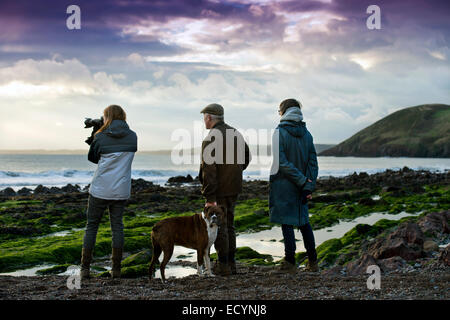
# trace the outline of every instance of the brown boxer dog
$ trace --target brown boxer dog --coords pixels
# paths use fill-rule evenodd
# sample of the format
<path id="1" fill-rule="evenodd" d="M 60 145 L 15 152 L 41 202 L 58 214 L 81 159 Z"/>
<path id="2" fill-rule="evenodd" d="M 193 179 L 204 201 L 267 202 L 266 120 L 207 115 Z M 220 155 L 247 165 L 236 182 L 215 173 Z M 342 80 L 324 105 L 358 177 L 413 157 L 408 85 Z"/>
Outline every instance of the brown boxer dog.
<path id="1" fill-rule="evenodd" d="M 153 254 L 149 268 L 149 276 L 151 280 L 154 272 L 154 265 L 159 261 L 159 257 L 164 251 L 164 258 L 160 265 L 161 278 L 163 283 L 165 282 L 165 267 L 173 253 L 174 246 L 178 245 L 197 250 L 197 272 L 199 276 L 204 275 L 204 269 L 206 265 L 206 275 L 213 276 L 211 269 L 209 253 L 210 253 L 210 248 L 215 241 L 217 236 L 218 227 L 225 217 L 225 207 L 221 206 L 211 206 L 205 207 L 203 212 L 191 216 L 173 217 L 162 220 L 155 224 L 152 230 L 151 239 L 153 247 Z"/>

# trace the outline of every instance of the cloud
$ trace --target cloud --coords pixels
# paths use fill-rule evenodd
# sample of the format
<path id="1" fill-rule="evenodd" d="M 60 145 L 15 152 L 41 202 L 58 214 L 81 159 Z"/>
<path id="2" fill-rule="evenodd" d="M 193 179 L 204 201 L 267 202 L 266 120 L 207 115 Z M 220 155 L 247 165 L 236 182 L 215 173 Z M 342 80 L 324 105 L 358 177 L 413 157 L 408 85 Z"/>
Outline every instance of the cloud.
<path id="1" fill-rule="evenodd" d="M 430 102 L 448 103 L 450 90 L 448 57 L 450 36 L 449 5 L 443 1 L 379 1 L 382 17 L 382 30 L 368 30 L 365 23 L 369 1 L 344 0 L 322 1 L 274 1 L 270 0 L 212 1 L 78 1 L 82 11 L 82 28 L 78 33 L 65 29 L 65 2 L 44 1 L 34 2 L 5 0 L 0 3 L 0 28 L 5 31 L 0 36 L 0 116 L 8 121 L 8 126 L 3 120 L 0 127 L 3 133 L 16 138 L 3 140 L 0 147 L 50 145 L 55 148 L 82 148 L 86 132 L 79 123 L 84 117 L 100 115 L 104 107 L 112 103 L 121 104 L 128 111 L 130 122 L 142 136 L 140 148 L 153 149 L 170 147 L 170 132 L 179 127 L 191 128 L 191 122 L 200 119 L 199 110 L 208 103 L 217 102 L 225 106 L 229 123 L 241 128 L 274 128 L 279 118 L 276 112 L 279 102 L 288 97 L 300 98 L 304 106 L 305 119 L 317 142 L 336 143 L 398 108 Z M 26 134 L 40 131 L 40 138 L 27 139 Z"/>

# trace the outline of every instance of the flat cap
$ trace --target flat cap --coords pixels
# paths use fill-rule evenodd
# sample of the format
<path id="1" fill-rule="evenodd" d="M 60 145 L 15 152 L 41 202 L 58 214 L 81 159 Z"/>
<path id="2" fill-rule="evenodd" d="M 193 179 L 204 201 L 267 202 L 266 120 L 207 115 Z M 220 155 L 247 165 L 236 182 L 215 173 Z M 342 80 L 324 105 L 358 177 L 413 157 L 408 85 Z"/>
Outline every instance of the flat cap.
<path id="1" fill-rule="evenodd" d="M 219 116 L 223 116 L 224 114 L 224 110 L 222 106 L 218 104 L 214 103 L 212 103 L 205 107 L 200 113 L 206 113 Z"/>

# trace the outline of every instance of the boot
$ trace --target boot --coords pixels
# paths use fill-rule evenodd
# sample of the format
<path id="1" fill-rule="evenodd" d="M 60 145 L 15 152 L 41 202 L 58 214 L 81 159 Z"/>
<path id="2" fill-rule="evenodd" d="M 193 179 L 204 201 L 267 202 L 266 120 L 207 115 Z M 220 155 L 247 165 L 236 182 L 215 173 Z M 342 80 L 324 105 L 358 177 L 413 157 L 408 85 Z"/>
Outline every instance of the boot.
<path id="1" fill-rule="evenodd" d="M 93 249 L 82 248 L 81 267 L 80 274 L 81 280 L 89 279 L 90 277 L 90 264 L 92 260 L 93 253 Z"/>
<path id="2" fill-rule="evenodd" d="M 231 275 L 232 272 L 230 266 L 226 263 L 222 263 L 224 262 L 217 261 L 213 269 L 214 276 L 215 275 L 223 276 L 227 276 Z"/>
<path id="3" fill-rule="evenodd" d="M 296 265 L 290 262 L 285 259 L 283 259 L 281 263 L 272 273 L 276 274 L 280 274 L 285 273 L 295 274 L 297 270 L 296 269 Z"/>
<path id="4" fill-rule="evenodd" d="M 319 272 L 319 268 L 318 265 L 317 260 L 313 262 L 309 262 L 308 260 L 306 268 L 303 270 L 306 272 Z"/>
<path id="5" fill-rule="evenodd" d="M 234 261 L 230 261 L 229 265 L 231 270 L 231 274 L 233 274 L 233 275 L 237 274 L 236 262 Z"/>
<path id="6" fill-rule="evenodd" d="M 121 275 L 121 268 L 122 252 L 122 248 L 112 248 L 112 266 L 111 275 L 113 279 L 119 279 Z"/>

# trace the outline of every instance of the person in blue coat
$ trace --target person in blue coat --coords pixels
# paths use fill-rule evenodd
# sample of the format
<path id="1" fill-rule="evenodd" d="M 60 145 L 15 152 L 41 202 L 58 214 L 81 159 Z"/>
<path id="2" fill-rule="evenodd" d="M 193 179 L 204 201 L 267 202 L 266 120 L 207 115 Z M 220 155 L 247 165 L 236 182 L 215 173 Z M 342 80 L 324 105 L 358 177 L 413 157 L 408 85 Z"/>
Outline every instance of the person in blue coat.
<path id="1" fill-rule="evenodd" d="M 318 163 L 312 136 L 306 127 L 301 110 L 301 105 L 296 99 L 286 99 L 280 103 L 279 113 L 281 117 L 280 122 L 275 131 L 273 143 L 273 154 L 274 159 L 270 175 L 269 198 L 270 222 L 281 224 L 285 248 L 285 256 L 279 270 L 283 272 L 296 272 L 295 257 L 296 245 L 294 231 L 294 225 L 300 228 L 308 257 L 308 264 L 305 271 L 318 272 L 314 235 L 309 220 L 308 206 L 307 202 L 311 199 L 318 173 Z"/>

